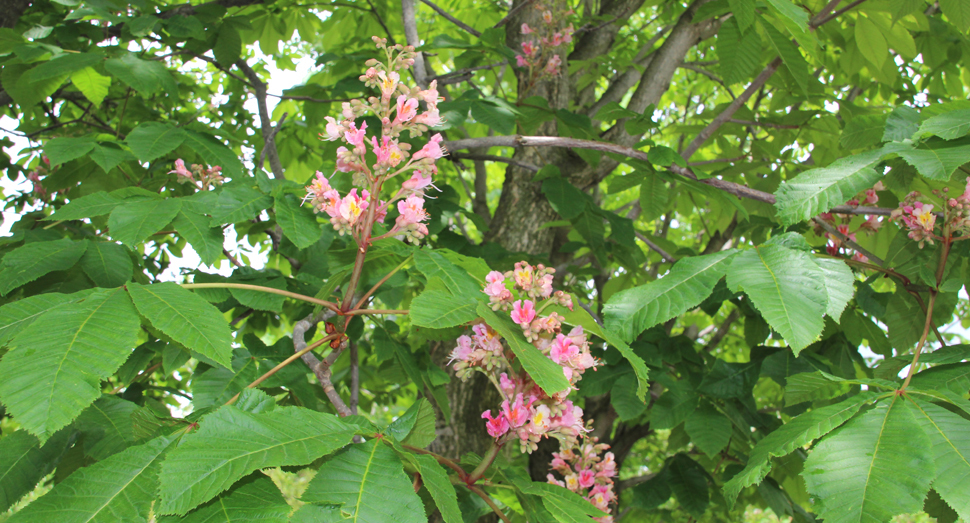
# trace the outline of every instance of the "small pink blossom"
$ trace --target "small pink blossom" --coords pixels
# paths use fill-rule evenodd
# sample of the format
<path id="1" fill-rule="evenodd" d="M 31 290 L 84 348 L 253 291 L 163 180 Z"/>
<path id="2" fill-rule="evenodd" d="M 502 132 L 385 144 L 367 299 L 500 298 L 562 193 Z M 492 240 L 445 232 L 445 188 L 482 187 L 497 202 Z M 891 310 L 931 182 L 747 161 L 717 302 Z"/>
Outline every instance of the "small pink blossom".
<path id="1" fill-rule="evenodd" d="M 579 486 L 583 488 L 589 488 L 594 485 L 596 476 L 595 472 L 591 469 L 585 469 L 579 472 L 578 478 Z"/>
<path id="2" fill-rule="evenodd" d="M 184 178 L 191 180 L 193 179 L 193 173 L 186 168 L 185 165 L 184 160 L 178 158 L 175 162 L 175 170 L 169 171 L 168 175 L 173 173 L 177 174 L 177 177 Z"/>
<path id="3" fill-rule="evenodd" d="M 324 118 L 328 122 L 326 126 L 326 140 L 331 141 L 337 140 L 341 137 L 342 131 L 340 126 L 333 117 L 328 116 Z"/>
<path id="4" fill-rule="evenodd" d="M 362 122 L 360 129 L 357 129 L 354 122 L 349 122 L 349 130 L 345 131 L 344 136 L 348 143 L 358 148 L 363 148 L 365 143 L 366 135 L 365 131 L 367 127 L 366 122 Z"/>
<path id="5" fill-rule="evenodd" d="M 527 61 L 523 55 L 516 55 L 516 60 L 517 66 L 524 68 L 528 67 L 529 65 L 528 61 Z"/>
<path id="6" fill-rule="evenodd" d="M 497 439 L 507 433 L 510 427 L 508 419 L 504 415 L 500 414 L 496 417 L 492 418 L 490 410 L 486 410 L 482 415 L 482 419 L 487 419 L 486 427 L 490 436 Z"/>
<path id="7" fill-rule="evenodd" d="M 526 56 L 531 58 L 535 55 L 537 51 L 536 47 L 532 41 L 525 41 L 521 45 L 523 52 Z"/>
<path id="8" fill-rule="evenodd" d="M 521 33 L 524 34 L 530 34 L 534 32 L 533 29 L 528 26 L 528 24 L 524 23 L 521 26 Z"/>
<path id="9" fill-rule="evenodd" d="M 511 427 L 516 428 L 520 427 L 526 423 L 530 417 L 530 406 L 524 405 L 523 394 L 518 394 L 515 402 L 510 405 L 509 401 L 505 400 L 502 404 L 502 410 L 505 417 L 508 421 Z"/>
<path id="10" fill-rule="evenodd" d="M 514 322 L 520 325 L 529 324 L 536 316 L 536 312 L 534 308 L 534 303 L 530 300 L 518 300 L 513 303 L 513 309 L 511 316 Z"/>
<path id="11" fill-rule="evenodd" d="M 395 121 L 398 123 L 407 122 L 414 118 L 417 114 L 418 103 L 418 99 L 409 98 L 405 95 L 400 95 L 397 100 L 397 116 Z"/>
<path id="12" fill-rule="evenodd" d="M 421 150 L 414 154 L 412 159 L 415 161 L 426 158 L 436 159 L 440 158 L 445 154 L 440 145 L 443 139 L 439 132 L 431 137 L 429 141 Z"/>

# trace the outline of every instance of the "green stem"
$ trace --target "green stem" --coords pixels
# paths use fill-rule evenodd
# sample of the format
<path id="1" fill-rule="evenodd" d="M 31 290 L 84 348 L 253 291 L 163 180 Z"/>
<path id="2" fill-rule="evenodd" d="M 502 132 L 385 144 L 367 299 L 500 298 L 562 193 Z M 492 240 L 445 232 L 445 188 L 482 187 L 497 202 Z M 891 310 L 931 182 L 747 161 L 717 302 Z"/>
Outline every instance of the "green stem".
<path id="1" fill-rule="evenodd" d="M 355 304 L 354 309 L 360 309 L 367 299 L 375 293 L 378 288 L 411 261 L 412 256 L 409 256 L 379 281 Z"/>
<path id="2" fill-rule="evenodd" d="M 283 368 L 312 350 L 337 337 L 339 334 L 331 334 L 309 345 L 305 348 L 295 353 L 279 364 L 265 373 L 261 376 L 249 384 L 246 388 L 254 388 Z M 241 393 L 240 391 L 223 405 L 231 405 L 239 398 Z"/>
<path id="3" fill-rule="evenodd" d="M 184 288 L 189 289 L 220 288 L 231 288 L 256 291 L 270 293 L 280 295 L 294 299 L 316 304 L 326 307 L 332 311 L 339 312 L 339 309 L 335 303 L 283 290 L 262 286 L 246 284 L 230 283 L 189 283 L 180 285 Z"/>
<path id="4" fill-rule="evenodd" d="M 484 502 L 501 518 L 504 523 L 511 523 L 511 521 L 488 495 L 478 487 L 473 485 L 471 485 L 466 487 L 474 493 L 483 499 Z"/>
<path id="5" fill-rule="evenodd" d="M 372 309 L 353 309 L 339 314 L 345 316 L 368 315 L 388 314 L 403 315 L 409 314 L 409 310 L 394 310 Z"/>
<path id="6" fill-rule="evenodd" d="M 478 481 L 495 460 L 502 445 L 498 444 L 494 439 L 492 444 L 480 463 L 472 472 L 467 479 L 467 483 L 471 485 Z"/>
<path id="7" fill-rule="evenodd" d="M 930 298 L 927 308 L 927 314 L 923 332 L 918 344 L 909 370 L 904 382 L 899 390 L 900 394 L 905 392 L 915 372 L 922 349 L 926 341 L 929 332 L 932 326 L 932 317 L 936 296 L 936 291 L 931 291 Z"/>

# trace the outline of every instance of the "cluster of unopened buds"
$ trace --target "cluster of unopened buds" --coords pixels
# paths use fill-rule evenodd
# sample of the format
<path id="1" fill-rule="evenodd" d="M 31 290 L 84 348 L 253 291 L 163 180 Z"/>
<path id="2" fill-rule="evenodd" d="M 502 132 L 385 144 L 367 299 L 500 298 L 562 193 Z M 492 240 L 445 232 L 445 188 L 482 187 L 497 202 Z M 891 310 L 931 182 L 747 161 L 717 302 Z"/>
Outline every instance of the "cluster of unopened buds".
<path id="1" fill-rule="evenodd" d="M 586 370 L 597 366 L 599 362 L 592 356 L 586 334 L 580 325 L 564 333 L 562 329 L 563 317 L 554 311 L 543 314 L 549 306 L 560 305 L 572 310 L 572 298 L 561 291 L 553 292 L 552 285 L 554 269 L 519 261 L 513 270 L 505 273 L 493 271 L 487 275 L 484 293 L 489 297 L 493 310 L 508 313 L 534 347 L 560 367 L 570 386 L 559 392 L 548 394 L 540 388 L 525 370 L 513 367 L 514 354 L 503 345 L 501 335 L 485 322 L 473 325 L 471 335 L 460 336 L 450 359 L 459 378 L 466 381 L 474 372 L 483 372 L 497 388 L 503 399 L 500 409 L 493 416 L 491 408 L 483 413 L 488 433 L 501 444 L 518 439 L 522 451 L 530 453 L 537 449 L 538 442 L 545 437 L 557 437 L 564 455 L 571 456 L 574 448 L 583 448 L 586 433 L 590 430 L 583 422 L 583 409 L 566 399 Z M 612 499 L 612 491 L 608 489 L 599 493 L 604 510 Z M 613 462 L 610 455 L 603 462 Z"/>
<path id="2" fill-rule="evenodd" d="M 50 172 L 50 159 L 46 155 L 41 156 L 42 164 L 27 174 L 27 179 L 33 184 L 33 193 L 37 199 L 44 201 L 48 201 L 48 192 L 41 182 L 42 178 Z"/>
<path id="3" fill-rule="evenodd" d="M 192 164 L 190 169 L 186 167 L 184 160 L 178 158 L 175 162 L 175 168 L 167 174 L 177 174 L 177 182 L 181 184 L 187 183 L 191 183 L 204 190 L 222 183 L 225 178 L 220 174 L 223 169 L 219 166 L 212 166 L 208 168 L 198 164 Z"/>
<path id="4" fill-rule="evenodd" d="M 891 219 L 898 223 L 900 227 L 906 229 L 909 238 L 918 242 L 921 249 L 926 242 L 933 246 L 935 240 L 944 240 L 944 236 L 953 239 L 953 234 L 960 232 L 965 234 L 970 231 L 970 178 L 967 178 L 967 183 L 963 193 L 956 197 L 949 197 L 949 189 L 934 190 L 932 194 L 945 203 L 937 210 L 934 204 L 923 201 L 923 195 L 918 191 L 911 192 L 904 198 L 899 207 L 892 212 Z M 934 232 L 937 225 L 938 213 L 942 218 L 943 237 Z"/>
<path id="5" fill-rule="evenodd" d="M 610 445 L 597 443 L 597 438 L 589 438 L 584 442 L 574 447 L 565 449 L 553 454 L 553 459 L 549 467 L 561 476 L 561 480 L 551 473 L 547 475 L 548 482 L 564 487 L 584 497 L 598 509 L 609 512 L 609 506 L 616 498 L 613 488 L 613 479 L 616 475 L 616 463 L 612 452 L 605 452 Z M 613 523 L 612 515 L 593 519 L 600 523 Z"/>
<path id="6" fill-rule="evenodd" d="M 571 43 L 574 30 L 572 24 L 564 28 L 559 27 L 558 23 L 564 15 L 572 14 L 571 10 L 564 13 L 554 15 L 554 11 L 560 11 L 559 6 L 549 5 L 544 2 L 534 2 L 534 8 L 541 12 L 542 23 L 536 27 L 532 27 L 525 23 L 521 24 L 521 34 L 526 35 L 535 35 L 521 44 L 522 52 L 515 57 L 517 65 L 530 71 L 529 77 L 534 81 L 545 76 L 555 76 L 559 74 L 562 63 L 560 53 L 566 54 L 565 46 Z"/>
<path id="7" fill-rule="evenodd" d="M 857 241 L 857 233 L 862 232 L 868 234 L 873 234 L 879 230 L 883 223 L 877 215 L 864 215 L 865 220 L 854 230 L 850 228 L 850 223 L 854 216 L 847 214 L 821 213 L 818 218 L 836 229 L 841 236 L 829 233 L 816 223 L 815 232 L 820 235 L 824 234 L 827 239 L 826 252 L 832 256 L 849 256 L 856 261 L 865 262 L 869 259 L 860 253 L 856 252 L 845 244 L 842 237 L 846 238 L 853 243 Z M 857 206 L 864 205 L 868 206 L 875 205 L 879 200 L 878 191 L 886 190 L 881 182 L 877 182 L 873 187 L 864 191 L 846 203 L 846 205 Z"/>
<path id="8" fill-rule="evenodd" d="M 359 244 L 391 236 L 401 236 L 414 243 L 429 234 L 425 222 L 429 217 L 424 207 L 426 187 L 432 186 L 432 176 L 438 173 L 434 162 L 445 154 L 441 144 L 444 138 L 439 134 L 433 135 L 423 147 L 412 154 L 410 145 L 399 141 L 402 132 L 406 130 L 412 138 L 419 136 L 442 122 L 436 105 L 441 101 L 434 80 L 426 90 L 402 84 L 399 72 L 413 65 L 415 54 L 413 47 L 399 45 L 387 46 L 386 39 L 374 37 L 377 47 L 385 52 L 386 62 L 371 59 L 366 62 L 367 70 L 360 78 L 367 86 L 380 90 L 381 96 L 343 103 L 341 121 L 329 116 L 321 138 L 330 141 L 340 140 L 347 145 L 337 148 L 336 171 L 352 174 L 352 183 L 362 188 L 360 194 L 355 188 L 343 197 L 331 186 L 328 179 L 318 172 L 308 189 L 307 197 L 316 212 L 323 212 L 330 216 L 332 224 L 341 235 L 350 233 Z M 376 238 L 369 238 L 370 228 L 376 223 L 383 223 L 389 208 L 395 202 L 399 214 L 391 230 Z M 387 179 L 406 173 L 412 173 L 388 202 L 379 199 L 379 191 Z M 356 119 L 368 115 L 374 116 L 382 122 L 380 136 L 367 136 L 368 123 Z M 421 111 L 422 102 L 426 110 Z"/>

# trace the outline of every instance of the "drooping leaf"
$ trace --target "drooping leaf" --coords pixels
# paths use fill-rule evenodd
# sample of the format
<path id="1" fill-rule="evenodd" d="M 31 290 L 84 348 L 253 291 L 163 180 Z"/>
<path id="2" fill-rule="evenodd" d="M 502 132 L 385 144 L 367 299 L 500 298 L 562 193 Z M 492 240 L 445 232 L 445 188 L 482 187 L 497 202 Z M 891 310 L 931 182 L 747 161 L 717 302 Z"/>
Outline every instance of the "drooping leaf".
<path id="1" fill-rule="evenodd" d="M 414 325 L 438 329 L 460 325 L 473 320 L 478 317 L 477 309 L 479 301 L 474 299 L 458 298 L 443 290 L 430 289 L 425 291 L 413 299 L 410 306 L 410 319 Z"/>
<path id="2" fill-rule="evenodd" d="M 542 186 L 542 191 L 556 212 L 565 219 L 570 220 L 578 216 L 586 207 L 586 198 L 585 194 L 565 179 L 560 177 L 552 177 L 543 181 Z"/>
<path id="3" fill-rule="evenodd" d="M 824 325 L 822 319 L 827 307 L 827 294 L 824 282 L 824 274 L 809 254 L 777 245 L 767 245 L 743 252 L 734 258 L 727 272 L 727 283 L 730 288 L 743 290 L 768 323 L 781 334 L 796 353 L 815 341 L 821 332 Z"/>
<path id="4" fill-rule="evenodd" d="M 403 523 L 423 523 L 425 518 L 423 506 L 394 451 L 378 439 L 370 439 L 367 443 L 351 445 L 324 464 L 301 497 L 302 501 L 317 504 L 340 504 L 340 510 L 349 520 L 363 523 L 380 523 L 392 521 Z"/>
<path id="5" fill-rule="evenodd" d="M 505 339 L 509 346 L 524 368 L 534 380 L 547 394 L 552 395 L 567 388 L 569 384 L 563 373 L 562 368 L 541 352 L 534 346 L 526 341 L 520 326 L 516 324 L 506 315 L 500 315 L 490 309 L 488 304 L 480 302 L 477 309 L 480 316 Z"/>
<path id="6" fill-rule="evenodd" d="M 312 211 L 308 208 L 301 207 L 295 196 L 291 195 L 280 195 L 275 198 L 275 206 L 276 218 L 286 236 L 300 249 L 305 249 L 317 242 L 322 234 L 321 226 L 317 222 Z"/>
<path id="7" fill-rule="evenodd" d="M 763 21 L 761 24 L 769 38 L 770 44 L 782 59 L 783 63 L 793 78 L 803 94 L 807 95 L 809 90 L 809 84 L 813 79 L 809 72 L 808 64 L 796 45 L 785 35 L 772 24 Z"/>
<path id="8" fill-rule="evenodd" d="M 132 201 L 121 204 L 112 210 L 108 220 L 109 233 L 115 239 L 130 247 L 134 246 L 161 230 L 167 225 L 178 215 L 181 205 L 180 199 L 153 199 Z"/>
<path id="9" fill-rule="evenodd" d="M 215 206 L 210 213 L 213 218 L 213 225 L 227 223 L 233 223 L 251 219 L 261 211 L 272 205 L 272 198 L 247 185 L 237 184 L 225 187 L 220 193 Z"/>
<path id="10" fill-rule="evenodd" d="M 889 58 L 888 45 L 882 31 L 877 27 L 875 23 L 865 16 L 859 16 L 856 21 L 854 32 L 856 44 L 864 57 L 873 65 L 878 69 Z"/>
<path id="11" fill-rule="evenodd" d="M 667 388 L 654 404 L 651 411 L 651 427 L 658 429 L 671 429 L 684 422 L 697 407 L 699 399 L 697 393 L 685 379 L 664 384 Z"/>
<path id="12" fill-rule="evenodd" d="M 110 59 L 105 62 L 105 69 L 113 75 L 145 97 L 149 97 L 156 93 L 161 88 L 173 96 L 177 94 L 177 85 L 171 74 L 162 62 L 142 60 L 131 54 L 127 54 L 122 57 Z"/>
<path id="13" fill-rule="evenodd" d="M 0 511 L 5 511 L 25 495 L 34 490 L 41 479 L 52 471 L 67 448 L 70 440 L 70 428 L 57 433 L 42 446 L 38 442 L 37 438 L 24 430 L 14 431 L 0 439 Z"/>
<path id="14" fill-rule="evenodd" d="M 162 456 L 177 438 L 169 436 L 154 439 L 144 444 L 133 447 L 92 465 L 76 471 L 39 499 L 31 503 L 7 520 L 11 523 L 33 523 L 41 521 L 54 521 L 66 523 L 83 523 L 148 522 L 158 483 L 158 473 Z"/>
<path id="15" fill-rule="evenodd" d="M 272 479 L 258 472 L 239 482 L 226 492 L 189 513 L 183 517 L 165 516 L 159 519 L 159 523 L 287 523 L 291 509 Z"/>
<path id="16" fill-rule="evenodd" d="M 193 248 L 199 256 L 202 262 L 208 265 L 214 264 L 223 253 L 224 234 L 221 228 L 210 226 L 211 219 L 195 212 L 183 206 L 173 223 L 176 230 Z"/>
<path id="17" fill-rule="evenodd" d="M 75 87 L 95 106 L 100 106 L 108 94 L 111 82 L 111 78 L 100 74 L 93 67 L 86 67 L 72 73 L 70 78 Z"/>
<path id="18" fill-rule="evenodd" d="M 839 403 L 812 410 L 795 418 L 766 436 L 752 449 L 744 469 L 728 481 L 723 488 L 726 500 L 732 505 L 743 488 L 760 483 L 771 469 L 770 458 L 784 456 L 827 434 L 852 417 L 867 403 L 875 399 L 875 393 L 863 392 Z"/>
<path id="19" fill-rule="evenodd" d="M 629 421 L 637 418 L 647 410 L 647 403 L 637 397 L 637 380 L 635 374 L 628 373 L 615 380 L 610 391 L 610 400 L 613 407 L 617 414 L 620 421 Z"/>
<path id="20" fill-rule="evenodd" d="M 127 448 L 135 441 L 132 414 L 140 407 L 136 404 L 113 395 L 104 395 L 83 411 L 75 422 L 75 426 L 80 430 L 84 437 L 85 454 L 97 460 L 102 460 Z"/>
<path id="21" fill-rule="evenodd" d="M 139 312 L 151 322 L 153 326 L 187 348 L 194 350 L 228 368 L 231 351 L 231 338 L 226 320 L 216 308 L 198 296 L 173 283 L 161 283 L 144 286 L 132 282 L 126 287 Z"/>
<path id="22" fill-rule="evenodd" d="M 98 286 L 107 288 L 120 286 L 132 278 L 133 265 L 128 250 L 124 247 L 112 242 L 98 242 L 87 240 L 88 246 L 80 261 L 80 265 L 85 274 Z"/>
<path id="23" fill-rule="evenodd" d="M 970 520 L 970 492 L 966 487 L 970 476 L 970 423 L 965 418 L 915 395 L 916 399 L 912 409 L 917 421 L 931 441 L 933 456 L 936 468 L 936 476 L 933 482 L 933 489 L 965 520 Z"/>
<path id="24" fill-rule="evenodd" d="M 712 291 L 714 286 L 723 275 L 729 260 L 738 253 L 732 249 L 708 255 L 685 258 L 674 265 L 669 274 L 660 279 L 643 286 L 621 291 L 611 296 L 603 311 L 605 325 L 627 342 L 633 341 L 644 330 L 675 317 L 700 304 Z"/>
<path id="25" fill-rule="evenodd" d="M 155 507 L 159 513 L 181 515 L 216 496 L 241 478 L 258 469 L 278 466 L 305 465 L 349 443 L 356 429 L 339 421 L 335 416 L 295 407 L 278 408 L 271 411 L 255 414 L 243 411 L 233 406 L 226 406 L 205 417 L 200 423 L 200 429 L 184 437 L 179 447 L 171 452 L 163 465 L 160 475 L 160 504 Z"/>
<path id="26" fill-rule="evenodd" d="M 0 296 L 5 295 L 11 291 L 23 285 L 39 278 L 51 272 L 69 269 L 78 261 L 85 251 L 86 243 L 67 239 L 63 239 L 50 242 L 35 242 L 26 244 L 6 254 L 0 261 Z"/>
<path id="27" fill-rule="evenodd" d="M 739 26 L 742 22 L 732 18 L 724 22 L 717 35 L 716 48 L 717 55 L 720 62 L 719 67 L 725 82 L 730 85 L 740 82 L 750 77 L 760 61 L 761 49 L 761 39 L 756 31 L 749 31 L 745 33 Z"/>
<path id="28" fill-rule="evenodd" d="M 155 160 L 174 150 L 184 142 L 186 137 L 185 132 L 179 127 L 165 123 L 148 121 L 142 123 L 127 135 L 126 142 L 140 162 L 149 162 Z"/>
<path id="29" fill-rule="evenodd" d="M 482 296 L 481 285 L 464 270 L 447 259 L 440 253 L 425 249 L 414 251 L 414 260 L 416 268 L 425 275 L 429 282 L 438 279 L 443 283 L 446 289 L 456 297 L 463 298 L 478 298 Z"/>
<path id="30" fill-rule="evenodd" d="M 79 219 L 99 216 L 110 213 L 114 208 L 123 203 L 122 199 L 102 191 L 97 192 L 73 200 L 59 209 L 52 215 L 44 219 L 47 220 L 75 220 Z"/>
<path id="31" fill-rule="evenodd" d="M 964 2 L 957 0 L 940 0 L 940 6 L 950 22 L 959 30 L 965 34 L 970 29 L 970 7 Z"/>
<path id="32" fill-rule="evenodd" d="M 654 174 L 649 174 L 644 179 L 640 186 L 639 202 L 641 207 L 641 217 L 646 220 L 652 220 L 657 218 L 662 215 L 666 208 L 669 198 L 669 194 L 666 183 L 663 179 Z"/>
<path id="33" fill-rule="evenodd" d="M 240 58 L 242 50 L 242 42 L 239 34 L 236 28 L 228 24 L 223 24 L 219 31 L 215 46 L 213 48 L 213 53 L 219 63 L 229 67 L 233 64 Z"/>
<path id="34" fill-rule="evenodd" d="M 842 313 L 853 296 L 855 278 L 851 270 L 846 263 L 841 260 L 826 258 L 818 258 L 814 260 L 822 270 L 827 298 L 826 314 L 835 321 L 839 322 Z"/>
<path id="35" fill-rule="evenodd" d="M 415 455 L 416 462 L 420 465 L 420 470 L 422 481 L 434 500 L 445 523 L 459 523 L 463 521 L 462 512 L 458 504 L 455 488 L 450 481 L 446 472 L 433 456 L 425 455 Z"/>
<path id="36" fill-rule="evenodd" d="M 963 146 L 941 147 L 932 149 L 928 148 L 915 149 L 911 148 L 902 149 L 898 151 L 899 155 L 908 163 L 917 169 L 922 176 L 932 180 L 947 181 L 958 168 L 970 161 L 970 145 L 961 145 Z"/>
<path id="37" fill-rule="evenodd" d="M 874 185 L 882 176 L 871 167 L 884 155 L 883 148 L 843 158 L 834 162 L 827 167 L 808 170 L 793 179 L 783 182 L 776 192 L 778 217 L 784 225 L 788 225 L 807 220 L 838 205 L 843 204 L 860 192 Z"/>
<path id="38" fill-rule="evenodd" d="M 899 514 L 917 512 L 922 508 L 923 500 L 935 476 L 935 468 L 930 440 L 916 419 L 906 399 L 893 394 L 889 399 L 848 422 L 820 441 L 811 452 L 802 473 L 809 493 L 821 501 L 818 512 L 827 522 L 838 523 L 844 522 L 887 521 Z"/>
<path id="39" fill-rule="evenodd" d="M 40 316 L 11 340 L 10 349 L 0 362 L 0 374 L 6 377 L 0 381 L 0 398 L 19 423 L 42 441 L 46 441 L 53 433 L 70 422 L 101 394 L 100 383 L 122 365 L 137 342 L 140 321 L 131 303 L 122 290 L 97 292 L 78 302 L 59 306 Z"/>
<path id="40" fill-rule="evenodd" d="M 729 419 L 710 404 L 706 403 L 697 408 L 685 421 L 685 429 L 695 446 L 707 455 L 712 458 L 727 446 L 732 433 L 732 425 Z"/>
<path id="41" fill-rule="evenodd" d="M 920 135 L 934 135 L 947 140 L 953 140 L 965 136 L 970 129 L 970 109 L 959 109 L 950 111 L 928 118 L 918 126 L 918 131 Z M 909 138 L 917 131 L 915 129 L 905 138 Z M 916 111 L 910 108 L 910 111 Z"/>
<path id="42" fill-rule="evenodd" d="M 420 448 L 425 448 L 437 437 L 435 430 L 435 414 L 433 408 L 428 400 L 422 398 L 417 401 L 402 415 L 388 426 L 387 432 L 403 443 Z"/>
<path id="43" fill-rule="evenodd" d="M 669 481 L 669 485 L 674 497 L 684 510 L 696 518 L 700 518 L 706 510 L 710 501 L 710 496 L 706 471 L 695 461 L 683 453 L 679 453 L 669 460 L 666 466 L 666 474 Z"/>
<path id="44" fill-rule="evenodd" d="M 95 142 L 92 136 L 78 138 L 62 137 L 56 138 L 46 143 L 43 150 L 49 159 L 52 166 L 59 165 L 83 156 L 95 148 Z"/>

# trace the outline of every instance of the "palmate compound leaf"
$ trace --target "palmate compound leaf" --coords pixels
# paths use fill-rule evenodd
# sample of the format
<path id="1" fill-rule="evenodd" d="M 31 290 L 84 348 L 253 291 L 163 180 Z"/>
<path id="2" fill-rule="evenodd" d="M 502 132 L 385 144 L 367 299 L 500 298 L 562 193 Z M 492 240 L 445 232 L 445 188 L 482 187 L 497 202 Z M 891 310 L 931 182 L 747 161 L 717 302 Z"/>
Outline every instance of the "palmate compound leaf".
<path id="1" fill-rule="evenodd" d="M 729 288 L 745 292 L 770 326 L 780 333 L 796 354 L 816 340 L 824 326 L 823 319 L 828 303 L 825 276 L 810 254 L 778 245 L 765 245 L 744 252 L 734 257 L 727 271 L 727 283 Z"/>
<path id="2" fill-rule="evenodd" d="M 69 269 L 77 262 L 84 253 L 86 248 L 86 243 L 67 239 L 48 242 L 35 242 L 24 245 L 6 254 L 0 262 L 0 297 L 21 286 L 35 280 L 51 272 Z"/>
<path id="3" fill-rule="evenodd" d="M 19 430 L 0 438 L 0 511 L 4 511 L 37 486 L 41 479 L 52 471 L 67 448 L 71 438 L 71 429 L 65 429 L 56 434 L 41 447 L 36 437 L 23 430 Z"/>
<path id="4" fill-rule="evenodd" d="M 139 312 L 150 321 L 153 326 L 187 348 L 194 350 L 228 368 L 230 364 L 231 346 L 232 339 L 228 327 L 228 323 L 218 310 L 200 297 L 174 283 L 162 283 L 144 286 L 132 282 L 126 288 Z"/>
<path id="5" fill-rule="evenodd" d="M 784 225 L 789 225 L 810 219 L 820 213 L 842 204 L 860 192 L 873 185 L 883 176 L 871 167 L 889 152 L 893 152 L 883 148 L 843 158 L 826 167 L 808 170 L 791 179 L 783 182 L 775 194 L 776 198 L 777 217 Z"/>
<path id="6" fill-rule="evenodd" d="M 478 306 L 478 314 L 484 319 L 486 323 L 501 334 L 524 368 L 543 391 L 551 395 L 566 389 L 570 385 L 560 366 L 554 362 L 526 340 L 519 325 L 515 324 L 508 316 L 492 311 L 488 304 L 480 302 Z"/>
<path id="7" fill-rule="evenodd" d="M 438 508 L 445 523 L 459 523 L 463 521 L 463 515 L 457 499 L 457 493 L 450 479 L 446 470 L 433 456 L 426 454 L 414 454 L 404 449 L 395 439 L 391 438 L 384 441 L 391 444 L 398 456 L 407 464 L 411 465 L 420 475 L 421 481 L 431 496 Z M 432 411 L 432 430 L 434 415 Z M 423 399 L 423 403 L 429 403 Z"/>
<path id="8" fill-rule="evenodd" d="M 121 289 L 95 292 L 82 301 L 56 307 L 39 317 L 11 340 L 9 350 L 0 362 L 0 399 L 21 426 L 45 441 L 56 431 L 69 423 L 83 410 L 101 395 L 100 382 L 116 371 L 126 361 L 136 343 L 141 323 L 130 301 Z"/>
<path id="9" fill-rule="evenodd" d="M 32 323 L 39 317 L 48 311 L 62 304 L 79 300 L 91 293 L 91 291 L 83 291 L 75 294 L 48 293 L 32 296 L 3 305 L 0 309 L 0 348 L 6 345 L 14 336 Z"/>
<path id="10" fill-rule="evenodd" d="M 970 480 L 970 421 L 944 408 L 924 400 L 917 392 L 910 397 L 916 397 L 913 410 L 917 420 L 931 441 L 933 457 L 936 465 L 936 477 L 933 481 L 933 487 L 948 505 L 954 509 L 964 521 L 970 521 L 970 491 L 967 487 Z"/>
<path id="11" fill-rule="evenodd" d="M 730 259 L 739 253 L 733 249 L 717 253 L 687 258 L 677 262 L 668 274 L 662 278 L 648 284 L 619 292 L 613 295 L 604 307 L 604 319 L 606 327 L 628 343 L 632 341 L 646 329 L 675 317 L 700 304 L 712 291 L 714 286 L 723 275 Z"/>
<path id="12" fill-rule="evenodd" d="M 256 472 L 235 485 L 231 489 L 183 517 L 165 516 L 159 519 L 157 523 L 287 523 L 291 508 L 272 479 L 260 472 Z"/>
<path id="13" fill-rule="evenodd" d="M 34 523 L 38 522 L 85 523 L 147 522 L 158 484 L 158 473 L 162 456 L 177 438 L 173 436 L 163 436 L 126 450 L 92 465 L 78 470 L 59 483 L 48 493 L 31 503 L 8 519 L 6 523 Z"/>
<path id="14" fill-rule="evenodd" d="M 888 521 L 898 514 L 918 512 L 922 509 L 924 499 L 935 476 L 935 469 L 931 440 L 917 421 L 910 403 L 900 395 L 893 394 L 872 409 L 852 419 L 819 442 L 811 452 L 802 473 L 808 491 L 817 500 L 818 514 L 828 523 Z"/>
<path id="15" fill-rule="evenodd" d="M 279 408 L 256 414 L 243 411 L 233 406 L 226 406 L 202 419 L 199 430 L 184 437 L 182 443 L 166 459 L 160 474 L 160 502 L 156 507 L 157 513 L 182 515 L 219 494 L 241 478 L 258 469 L 269 467 L 305 465 L 350 443 L 356 427 L 342 423 L 336 416 L 296 407 Z"/>
<path id="16" fill-rule="evenodd" d="M 767 435 L 752 449 L 744 469 L 725 484 L 723 490 L 726 501 L 732 506 L 742 488 L 760 483 L 771 469 L 770 458 L 784 456 L 827 434 L 853 416 L 866 404 L 876 398 L 876 394 L 867 391 L 856 395 L 839 403 L 810 411 L 801 415 Z"/>
<path id="17" fill-rule="evenodd" d="M 423 523 L 426 519 L 422 502 L 415 492 L 410 479 L 404 472 L 401 461 L 393 450 L 379 439 L 375 438 L 361 444 L 351 445 L 324 464 L 310 483 L 300 501 L 316 504 L 340 505 L 340 511 L 351 521 L 362 523 Z"/>

